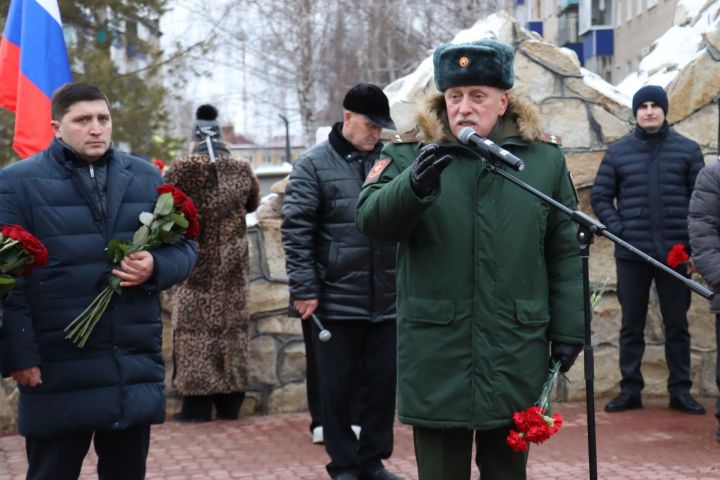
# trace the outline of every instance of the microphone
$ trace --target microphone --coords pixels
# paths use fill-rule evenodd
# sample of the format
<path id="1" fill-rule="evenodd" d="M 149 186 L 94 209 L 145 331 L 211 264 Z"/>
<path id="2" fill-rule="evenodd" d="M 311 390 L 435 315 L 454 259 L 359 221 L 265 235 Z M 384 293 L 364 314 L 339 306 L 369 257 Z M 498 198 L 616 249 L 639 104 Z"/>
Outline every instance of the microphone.
<path id="1" fill-rule="evenodd" d="M 463 127 L 458 134 L 458 138 L 462 144 L 473 146 L 482 153 L 505 164 L 515 171 L 522 171 L 524 168 L 524 162 L 520 159 L 506 150 L 502 148 L 490 140 L 482 137 L 476 133 L 472 127 Z"/>
<path id="2" fill-rule="evenodd" d="M 325 342 L 329 341 L 332 337 L 331 332 L 324 328 L 324 327 L 316 315 L 312 313 L 311 317 L 313 321 L 316 325 L 320 331 L 319 335 L 318 337 L 320 341 Z"/>

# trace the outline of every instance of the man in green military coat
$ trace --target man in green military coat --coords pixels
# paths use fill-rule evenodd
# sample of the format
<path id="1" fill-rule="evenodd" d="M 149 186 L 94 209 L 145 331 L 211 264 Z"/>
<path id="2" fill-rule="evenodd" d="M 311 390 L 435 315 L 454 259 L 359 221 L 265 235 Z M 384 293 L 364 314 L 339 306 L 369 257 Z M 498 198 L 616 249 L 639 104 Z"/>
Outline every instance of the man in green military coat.
<path id="1" fill-rule="evenodd" d="M 417 112 L 418 134 L 401 136 L 386 146 L 366 181 L 358 203 L 356 222 L 361 231 L 372 238 L 399 242 L 397 273 L 398 299 L 398 409 L 401 422 L 412 425 L 420 480 L 461 480 L 470 478 L 473 436 L 477 445 L 476 461 L 483 480 L 526 479 L 527 452 L 514 452 L 506 443 L 513 413 L 530 407 L 540 395 L 551 358 L 561 361 L 561 371 L 569 370 L 583 346 L 582 272 L 576 228 L 567 216 L 488 170 L 482 154 L 458 141 L 458 131 L 467 126 L 525 161 L 525 169 L 513 175 L 573 209 L 577 202 L 563 155 L 554 138 L 542 135 L 538 110 L 527 100 L 509 93 L 513 80 L 513 47 L 493 40 L 441 45 L 434 53 L 435 81 L 438 91 L 430 93 Z"/>

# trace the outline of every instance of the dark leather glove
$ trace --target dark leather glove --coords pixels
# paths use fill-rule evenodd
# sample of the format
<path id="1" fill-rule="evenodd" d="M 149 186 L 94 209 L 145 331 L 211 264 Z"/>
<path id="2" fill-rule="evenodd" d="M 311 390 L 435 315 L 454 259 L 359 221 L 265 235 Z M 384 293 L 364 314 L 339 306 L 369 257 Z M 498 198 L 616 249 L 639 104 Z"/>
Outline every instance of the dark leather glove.
<path id="1" fill-rule="evenodd" d="M 583 349 L 583 345 L 563 343 L 565 342 L 552 341 L 551 346 L 551 362 L 560 361 L 560 373 L 566 373 L 572 367 L 575 361 Z"/>
<path id="2" fill-rule="evenodd" d="M 437 158 L 437 152 L 440 147 L 436 144 L 429 144 L 422 147 L 411 168 L 410 181 L 412 189 L 418 197 L 426 197 L 438 191 L 440 184 L 440 178 L 442 171 L 452 162 L 453 157 L 449 155 L 445 155 L 441 158 Z"/>

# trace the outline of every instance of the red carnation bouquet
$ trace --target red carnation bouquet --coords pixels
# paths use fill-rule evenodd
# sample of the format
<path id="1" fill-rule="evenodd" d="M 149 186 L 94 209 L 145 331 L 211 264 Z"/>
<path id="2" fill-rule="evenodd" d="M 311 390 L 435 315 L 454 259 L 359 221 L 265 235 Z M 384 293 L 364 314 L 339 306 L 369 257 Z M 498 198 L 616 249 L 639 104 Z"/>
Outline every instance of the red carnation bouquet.
<path id="1" fill-rule="evenodd" d="M 3 225 L 0 231 L 0 295 L 4 295 L 11 291 L 16 282 L 15 277 L 20 275 L 29 276 L 35 266 L 45 266 L 48 261 L 48 253 L 46 247 L 34 236 L 22 227 L 18 225 Z"/>
<path id="2" fill-rule="evenodd" d="M 680 265 L 685 264 L 691 259 L 685 248 L 684 244 L 678 243 L 673 245 L 667 255 L 666 263 L 672 268 L 676 268 Z"/>
<path id="3" fill-rule="evenodd" d="M 135 233 L 131 242 L 112 239 L 107 246 L 107 251 L 114 268 L 119 268 L 120 261 L 127 255 L 134 252 L 153 250 L 164 244 L 175 244 L 184 238 L 195 239 L 199 232 L 199 224 L 196 207 L 190 198 L 178 188 L 171 185 L 164 185 L 157 188 L 159 196 L 153 212 L 142 212 L 139 216 L 141 225 Z M 121 279 L 110 273 L 108 277 L 108 284 L 83 312 L 65 328 L 66 338 L 80 347 L 84 346 L 96 325 L 106 310 L 114 293 L 121 294 L 122 290 L 120 286 Z"/>
<path id="4" fill-rule="evenodd" d="M 515 452 L 528 451 L 530 443 L 542 443 L 556 433 L 561 427 L 563 420 L 561 414 L 549 415 L 549 398 L 556 382 L 560 367 L 560 362 L 555 362 L 544 385 L 540 398 L 534 405 L 520 412 L 514 412 L 513 417 L 514 429 L 510 431 L 506 442 Z"/>

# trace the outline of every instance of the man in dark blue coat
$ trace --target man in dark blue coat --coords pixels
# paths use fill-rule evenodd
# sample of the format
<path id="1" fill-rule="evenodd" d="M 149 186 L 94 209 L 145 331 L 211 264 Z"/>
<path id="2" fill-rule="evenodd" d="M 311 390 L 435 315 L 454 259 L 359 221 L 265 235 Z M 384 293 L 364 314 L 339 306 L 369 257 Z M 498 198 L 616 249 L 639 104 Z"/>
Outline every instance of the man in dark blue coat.
<path id="1" fill-rule="evenodd" d="M 164 422 L 164 367 L 161 349 L 162 328 L 158 293 L 185 278 L 194 266 L 197 255 L 195 242 L 185 241 L 126 256 L 112 273 L 121 279 L 122 294 L 114 295 L 108 308 L 82 349 L 65 338 L 64 328 L 87 306 L 106 284 L 110 266 L 105 249 L 110 239 L 129 240 L 139 226 L 139 213 L 153 210 L 162 180 L 156 168 L 144 160 L 117 152 L 111 144 L 112 122 L 107 97 L 93 85 L 72 82 L 55 91 L 52 101 L 52 125 L 56 136 L 48 149 L 0 171 L 0 224 L 19 224 L 31 232 L 49 249 L 49 264 L 18 283 L 5 305 L 4 323 L 0 331 L 0 369 L 3 376 L 13 376 L 20 388 L 18 429 L 26 439 L 29 479 L 76 480 L 92 440 L 98 456 L 99 479 L 143 480 L 150 439 L 150 425 Z"/>
<path id="2" fill-rule="evenodd" d="M 635 92 L 632 104 L 637 123 L 635 131 L 609 147 L 599 169 L 592 191 L 591 202 L 597 217 L 612 232 L 659 261 L 666 264 L 667 254 L 675 244 L 688 245 L 687 217 L 689 200 L 698 173 L 704 165 L 702 153 L 697 143 L 675 132 L 667 123 L 668 99 L 663 87 L 648 85 Z M 618 412 L 642 407 L 641 394 L 644 384 L 641 372 L 641 363 L 645 347 L 644 333 L 651 281 L 655 280 L 665 332 L 665 354 L 669 372 L 667 387 L 670 395 L 670 408 L 692 414 L 702 414 L 706 411 L 689 393 L 692 385 L 691 376 L 690 341 L 687 314 L 690 304 L 690 291 L 678 280 L 646 263 L 630 251 L 618 246 L 615 250 L 617 277 L 617 292 L 622 311 L 622 322 L 619 344 L 620 350 L 621 392 L 604 407 L 607 412 Z M 687 274 L 685 265 L 680 265 L 681 273 Z"/>

